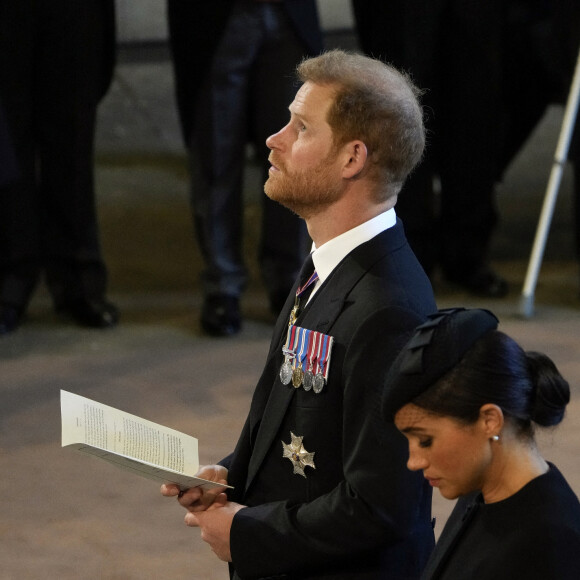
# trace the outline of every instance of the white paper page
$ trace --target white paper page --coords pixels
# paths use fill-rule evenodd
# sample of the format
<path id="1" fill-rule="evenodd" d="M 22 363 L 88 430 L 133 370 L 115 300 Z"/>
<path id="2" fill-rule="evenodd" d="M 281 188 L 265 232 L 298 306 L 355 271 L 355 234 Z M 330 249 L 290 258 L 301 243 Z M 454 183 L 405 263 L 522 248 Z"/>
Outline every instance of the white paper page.
<path id="1" fill-rule="evenodd" d="M 198 440 L 191 436 L 61 389 L 62 447 L 68 446 L 101 458 L 119 467 L 145 477 L 159 481 L 176 483 L 183 489 L 200 485 L 215 486 L 219 485 L 193 476 L 199 468 L 198 449 Z"/>

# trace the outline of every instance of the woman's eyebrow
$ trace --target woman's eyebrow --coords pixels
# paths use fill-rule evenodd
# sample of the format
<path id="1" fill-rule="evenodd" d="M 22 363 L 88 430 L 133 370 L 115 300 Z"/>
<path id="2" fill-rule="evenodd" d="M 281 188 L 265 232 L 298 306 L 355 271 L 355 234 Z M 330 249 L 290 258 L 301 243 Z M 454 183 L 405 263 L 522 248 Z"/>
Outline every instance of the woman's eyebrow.
<path id="1" fill-rule="evenodd" d="M 425 428 L 421 427 L 414 426 L 410 426 L 403 429 L 399 429 L 401 433 L 419 433 L 424 432 L 427 430 Z"/>

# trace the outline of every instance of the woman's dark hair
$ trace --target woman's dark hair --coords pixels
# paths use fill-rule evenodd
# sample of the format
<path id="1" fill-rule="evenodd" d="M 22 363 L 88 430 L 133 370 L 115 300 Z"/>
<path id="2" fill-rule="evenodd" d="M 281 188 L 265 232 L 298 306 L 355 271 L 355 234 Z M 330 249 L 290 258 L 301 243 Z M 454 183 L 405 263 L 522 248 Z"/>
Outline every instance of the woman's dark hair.
<path id="1" fill-rule="evenodd" d="M 533 423 L 544 427 L 556 425 L 562 421 L 570 396 L 569 384 L 562 376 L 551 359 L 542 353 L 526 352 L 510 337 L 498 330 L 491 330 L 476 342 L 466 353 L 459 363 L 425 391 L 411 402 L 416 405 L 438 415 L 450 416 L 468 424 L 474 423 L 478 419 L 480 407 L 490 402 L 499 406 L 508 420 L 512 420 L 523 436 L 533 437 Z"/>

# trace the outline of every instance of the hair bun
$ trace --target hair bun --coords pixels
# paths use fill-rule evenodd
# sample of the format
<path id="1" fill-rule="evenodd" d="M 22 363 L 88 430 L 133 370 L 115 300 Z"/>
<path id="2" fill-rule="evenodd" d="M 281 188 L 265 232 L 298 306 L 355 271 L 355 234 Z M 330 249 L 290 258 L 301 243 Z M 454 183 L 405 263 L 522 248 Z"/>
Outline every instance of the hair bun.
<path id="1" fill-rule="evenodd" d="M 551 426 L 559 424 L 563 419 L 566 407 L 570 400 L 570 390 L 568 382 L 564 379 L 551 359 L 544 354 L 530 351 L 525 353 L 532 382 L 535 388 L 535 397 L 530 419 L 541 426 Z"/>

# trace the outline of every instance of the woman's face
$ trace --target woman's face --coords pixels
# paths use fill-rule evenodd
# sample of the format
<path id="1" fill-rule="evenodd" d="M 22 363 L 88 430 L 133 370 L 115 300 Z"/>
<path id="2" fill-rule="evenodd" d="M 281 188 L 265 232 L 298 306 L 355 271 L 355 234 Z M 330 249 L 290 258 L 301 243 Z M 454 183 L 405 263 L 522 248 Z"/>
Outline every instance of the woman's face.
<path id="1" fill-rule="evenodd" d="M 406 466 L 413 471 L 422 470 L 425 477 L 433 487 L 437 487 L 444 498 L 453 499 L 470 492 L 483 489 L 486 477 L 492 458 L 489 436 L 481 420 L 471 425 L 466 425 L 453 418 L 433 414 L 413 404 L 409 403 L 400 409 L 395 416 L 395 425 L 407 437 L 409 444 L 409 459 Z"/>

